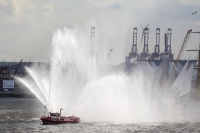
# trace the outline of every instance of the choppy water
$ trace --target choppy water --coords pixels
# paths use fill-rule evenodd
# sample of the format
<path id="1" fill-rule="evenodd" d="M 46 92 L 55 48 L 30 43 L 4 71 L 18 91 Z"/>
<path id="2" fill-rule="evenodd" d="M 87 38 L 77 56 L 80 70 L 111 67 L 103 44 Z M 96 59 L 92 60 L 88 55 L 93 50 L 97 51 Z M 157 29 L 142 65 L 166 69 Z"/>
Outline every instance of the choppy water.
<path id="1" fill-rule="evenodd" d="M 0 133 L 5 133 L 9 132 L 13 133 L 34 132 L 51 132 L 55 133 L 59 132 L 74 133 L 91 133 L 95 132 L 102 133 L 124 133 L 147 132 L 147 133 L 151 132 L 153 133 L 158 132 L 162 133 L 167 132 L 200 132 L 200 123 L 196 122 L 189 122 L 171 123 L 173 122 L 167 123 L 147 123 L 122 124 L 118 125 L 102 123 L 90 123 L 82 122 L 78 124 L 51 125 L 42 125 L 41 121 L 39 120 L 40 116 L 42 116 L 44 112 L 44 109 L 42 105 L 37 99 L 33 98 L 0 98 Z"/>

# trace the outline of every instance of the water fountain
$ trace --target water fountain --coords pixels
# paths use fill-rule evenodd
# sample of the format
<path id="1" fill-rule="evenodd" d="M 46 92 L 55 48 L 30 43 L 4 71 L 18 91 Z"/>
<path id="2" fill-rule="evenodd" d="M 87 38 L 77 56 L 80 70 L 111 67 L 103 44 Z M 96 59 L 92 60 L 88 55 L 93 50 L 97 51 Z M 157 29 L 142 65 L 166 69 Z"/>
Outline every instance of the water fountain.
<path id="1" fill-rule="evenodd" d="M 77 31 L 69 30 L 65 28 L 62 30 L 57 30 L 54 34 L 52 41 L 51 68 L 50 75 L 48 69 L 43 69 L 47 66 L 39 67 L 33 66 L 30 68 L 26 68 L 31 77 L 24 79 L 17 78 L 28 87 L 38 98 L 44 105 L 48 104 L 49 111 L 58 111 L 61 107 L 64 108 L 63 114 L 74 115 L 80 116 L 82 120 L 88 122 L 98 122 L 121 123 L 139 122 L 146 121 L 158 121 L 162 120 L 161 116 L 165 116 L 166 113 L 173 114 L 175 104 L 173 100 L 167 100 L 162 98 L 164 92 L 162 90 L 158 84 L 157 80 L 160 76 L 159 73 L 155 74 L 156 68 L 152 69 L 148 63 L 144 62 L 140 65 L 139 63 L 132 68 L 129 73 L 113 71 L 106 75 L 102 76 L 102 70 L 96 60 L 92 56 L 88 56 L 88 49 L 90 42 L 87 38 L 90 37 L 81 35 Z"/>

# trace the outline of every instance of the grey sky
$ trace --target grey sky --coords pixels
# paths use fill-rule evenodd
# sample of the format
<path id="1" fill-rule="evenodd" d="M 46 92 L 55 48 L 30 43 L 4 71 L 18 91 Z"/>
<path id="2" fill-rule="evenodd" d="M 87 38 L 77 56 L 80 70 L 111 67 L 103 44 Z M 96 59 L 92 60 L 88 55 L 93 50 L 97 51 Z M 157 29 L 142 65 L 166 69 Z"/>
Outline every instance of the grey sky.
<path id="1" fill-rule="evenodd" d="M 96 31 L 96 42 L 98 54 L 105 58 L 110 48 L 114 49 L 112 57 L 115 64 L 124 61 L 125 57 L 130 51 L 132 43 L 132 31 L 134 27 L 138 27 L 138 43 L 139 51 L 143 50 L 141 45 L 140 47 L 140 42 L 142 31 L 139 22 L 145 27 L 150 22 L 149 28 L 150 32 L 149 47 L 150 52 L 153 52 L 155 41 L 155 32 L 156 28 L 161 28 L 161 51 L 163 51 L 164 34 L 168 28 L 172 28 L 172 49 L 174 54 L 182 42 L 188 29 L 193 29 L 193 31 L 199 31 L 200 21 L 200 12 L 192 16 L 191 13 L 200 9 L 200 0 L 0 0 L 0 47 L 0 59 L 2 58 L 8 61 L 18 60 L 24 56 L 28 56 L 25 60 L 27 61 L 31 60 L 28 57 L 43 58 L 49 58 L 50 52 L 50 47 L 53 34 L 57 29 L 62 29 L 65 27 L 72 29 L 77 29 L 81 33 L 89 36 L 91 27 L 95 25 Z M 188 44 L 193 45 L 197 43 L 199 36 L 194 34 Z"/>

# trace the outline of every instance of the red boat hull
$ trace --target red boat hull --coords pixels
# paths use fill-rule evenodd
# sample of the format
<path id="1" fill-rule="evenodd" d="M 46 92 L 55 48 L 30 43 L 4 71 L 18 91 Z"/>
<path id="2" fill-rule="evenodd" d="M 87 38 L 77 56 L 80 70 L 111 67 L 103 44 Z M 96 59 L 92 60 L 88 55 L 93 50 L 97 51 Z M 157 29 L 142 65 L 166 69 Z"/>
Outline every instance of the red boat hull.
<path id="1" fill-rule="evenodd" d="M 43 124 L 64 124 L 75 123 L 79 123 L 80 122 L 80 118 L 78 117 L 73 116 L 69 117 L 62 117 L 59 119 L 60 118 L 52 119 L 52 118 L 48 116 L 49 117 L 41 117 L 40 119 L 42 120 Z"/>

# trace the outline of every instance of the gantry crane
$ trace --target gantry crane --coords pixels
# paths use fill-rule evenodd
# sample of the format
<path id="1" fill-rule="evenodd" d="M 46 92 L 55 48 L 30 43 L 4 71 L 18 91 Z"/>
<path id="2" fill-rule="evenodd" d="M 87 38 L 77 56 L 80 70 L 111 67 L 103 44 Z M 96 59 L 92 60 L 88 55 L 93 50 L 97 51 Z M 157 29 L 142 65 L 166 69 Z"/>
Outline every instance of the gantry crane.
<path id="1" fill-rule="evenodd" d="M 154 49 L 154 53 L 152 53 L 151 58 L 152 60 L 156 59 L 160 57 L 160 28 L 156 28 L 156 44 Z"/>
<path id="2" fill-rule="evenodd" d="M 133 31 L 133 43 L 131 51 L 129 54 L 128 58 L 129 60 L 133 58 L 138 58 L 138 54 L 137 45 L 137 28 L 134 28 Z"/>
<path id="3" fill-rule="evenodd" d="M 89 53 L 88 51 L 88 56 L 91 57 L 91 58 L 96 60 L 97 62 L 98 60 L 98 54 L 95 50 L 95 27 L 91 27 L 91 45 Z"/>
<path id="4" fill-rule="evenodd" d="M 167 34 L 166 32 L 165 35 L 165 39 L 164 37 L 165 41 L 165 48 L 163 54 L 164 55 L 169 55 L 169 59 L 172 60 L 173 60 L 173 55 L 171 49 L 171 38 L 172 32 L 171 28 L 168 28 Z"/>
<path id="5" fill-rule="evenodd" d="M 144 44 L 143 51 L 140 55 L 140 60 L 145 59 L 149 56 L 149 52 L 148 54 L 149 51 L 148 46 L 149 32 L 149 30 L 150 29 L 146 28 L 144 30 Z"/>
<path id="6" fill-rule="evenodd" d="M 92 56 L 94 56 L 95 53 L 94 53 L 95 39 L 95 27 L 91 27 L 91 41 L 90 54 Z"/>

